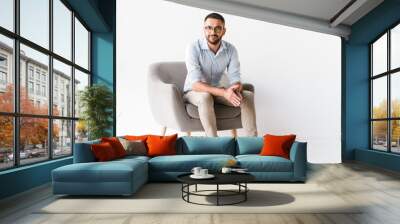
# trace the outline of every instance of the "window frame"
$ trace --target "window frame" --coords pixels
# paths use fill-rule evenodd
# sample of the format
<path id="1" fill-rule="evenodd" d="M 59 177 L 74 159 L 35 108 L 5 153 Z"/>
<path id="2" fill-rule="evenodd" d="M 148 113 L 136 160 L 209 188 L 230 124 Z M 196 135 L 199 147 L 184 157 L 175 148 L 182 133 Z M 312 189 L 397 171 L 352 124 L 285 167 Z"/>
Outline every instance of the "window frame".
<path id="1" fill-rule="evenodd" d="M 14 19 L 14 30 L 12 31 L 0 26 L 0 35 L 13 39 L 13 52 L 12 67 L 10 75 L 12 75 L 14 80 L 14 91 L 13 96 L 14 108 L 13 112 L 0 112 L 0 116 L 11 116 L 13 120 L 13 142 L 14 164 L 10 167 L 0 168 L 0 172 L 25 166 L 27 166 L 52 160 L 73 156 L 75 139 L 75 129 L 76 123 L 80 118 L 75 116 L 75 108 L 73 107 L 70 116 L 59 116 L 53 115 L 53 99 L 54 95 L 53 84 L 53 60 L 57 60 L 71 67 L 71 83 L 75 83 L 75 69 L 87 74 L 89 78 L 88 86 L 92 85 L 91 58 L 91 41 L 92 31 L 78 14 L 72 8 L 65 0 L 59 0 L 71 13 L 70 24 L 71 22 L 71 58 L 68 59 L 54 52 L 53 45 L 54 41 L 53 36 L 54 29 L 53 28 L 54 21 L 53 12 L 53 0 L 48 0 L 49 4 L 49 45 L 48 49 L 27 39 L 20 35 L 20 0 L 13 0 Z M 48 125 L 48 130 L 47 143 L 53 143 L 53 121 L 62 120 L 71 121 L 72 128 L 71 139 L 71 153 L 67 155 L 57 156 L 53 155 L 54 149 L 53 144 L 48 144 L 47 148 L 49 157 L 37 162 L 21 164 L 19 146 L 20 148 L 20 119 L 25 117 L 30 118 L 43 118 L 47 119 Z M 22 44 L 48 56 L 49 59 L 48 68 L 47 84 L 45 88 L 45 93 L 48 98 L 48 111 L 46 115 L 32 114 L 21 113 L 20 108 L 20 65 L 21 63 L 20 48 L 21 43 Z M 75 18 L 81 23 L 88 32 L 88 70 L 75 63 Z M 33 79 L 31 79 L 29 72 L 26 74 L 26 81 L 32 80 L 34 84 L 38 83 L 42 83 L 41 72 L 39 78 L 36 83 L 36 69 L 33 69 Z M 73 84 L 71 89 L 72 97 L 72 106 L 75 102 L 75 89 Z M 31 67 L 27 63 L 27 70 Z"/>
<path id="2" fill-rule="evenodd" d="M 399 72 L 400 72 L 400 67 L 395 68 L 391 69 L 391 50 L 392 52 L 391 43 L 391 32 L 395 27 L 400 26 L 400 21 L 393 24 L 387 29 L 368 44 L 369 50 L 369 97 L 370 101 L 369 110 L 369 150 L 384 152 L 398 155 L 400 152 L 396 152 L 392 151 L 392 121 L 400 120 L 400 117 L 392 117 L 392 100 L 391 96 L 392 88 L 391 82 L 392 76 Z M 386 118 L 373 118 L 373 82 L 374 80 L 382 77 L 386 77 L 387 93 L 386 92 L 387 102 L 386 109 L 387 111 Z M 373 44 L 386 34 L 387 36 L 387 50 L 386 55 L 387 58 L 386 71 L 382 73 L 374 75 L 373 72 Z M 381 150 L 374 148 L 373 123 L 375 121 L 387 121 L 386 127 L 387 125 L 386 151 Z"/>

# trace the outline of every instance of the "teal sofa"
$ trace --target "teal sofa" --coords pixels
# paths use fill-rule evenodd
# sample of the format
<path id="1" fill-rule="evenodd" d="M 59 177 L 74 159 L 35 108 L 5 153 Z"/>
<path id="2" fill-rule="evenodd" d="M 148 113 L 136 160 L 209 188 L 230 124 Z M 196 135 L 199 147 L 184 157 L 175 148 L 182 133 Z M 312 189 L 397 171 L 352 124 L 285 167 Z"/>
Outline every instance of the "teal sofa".
<path id="1" fill-rule="evenodd" d="M 250 173 L 254 175 L 257 182 L 305 182 L 307 166 L 307 143 L 295 141 L 290 150 L 290 159 L 273 156 L 258 156 L 263 145 L 263 137 L 241 137 L 237 138 L 225 137 L 190 137 L 186 136 L 178 138 L 176 145 L 177 155 L 152 157 L 142 156 L 129 156 L 116 160 L 104 162 L 96 162 L 90 148 L 91 144 L 98 143 L 98 141 L 93 141 L 75 144 L 74 163 L 52 170 L 52 185 L 54 194 L 81 195 L 132 195 L 142 186 L 148 182 L 176 181 L 176 177 L 181 174 L 190 172 L 193 167 L 199 166 L 208 169 L 212 172 L 217 172 L 230 160 L 236 160 L 242 168 L 247 168 Z"/>

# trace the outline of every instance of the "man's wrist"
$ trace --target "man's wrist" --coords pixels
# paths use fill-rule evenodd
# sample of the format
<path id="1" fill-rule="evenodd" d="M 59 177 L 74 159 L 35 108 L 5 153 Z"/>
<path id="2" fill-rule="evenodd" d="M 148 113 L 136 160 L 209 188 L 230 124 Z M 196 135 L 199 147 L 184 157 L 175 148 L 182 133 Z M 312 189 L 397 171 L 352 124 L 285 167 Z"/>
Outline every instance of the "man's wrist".
<path id="1" fill-rule="evenodd" d="M 220 90 L 220 94 L 219 95 L 224 97 L 226 92 L 226 88 L 224 87 L 219 88 Z"/>

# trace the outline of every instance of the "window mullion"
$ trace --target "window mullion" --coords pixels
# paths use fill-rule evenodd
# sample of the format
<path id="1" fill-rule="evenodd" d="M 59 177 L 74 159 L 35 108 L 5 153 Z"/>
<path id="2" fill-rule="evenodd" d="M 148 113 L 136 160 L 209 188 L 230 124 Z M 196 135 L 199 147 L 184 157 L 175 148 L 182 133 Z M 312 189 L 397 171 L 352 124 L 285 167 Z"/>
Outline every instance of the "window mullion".
<path id="1" fill-rule="evenodd" d="M 48 96 L 49 98 L 48 103 L 49 108 L 48 112 L 50 117 L 49 116 L 48 125 L 48 145 L 49 159 L 53 159 L 53 120 L 52 118 L 53 114 L 53 56 L 49 54 L 49 61 L 48 80 L 48 84 L 49 82 L 48 89 L 49 93 Z M 50 52 L 53 52 L 53 0 L 49 0 L 49 48 Z"/>
<path id="2" fill-rule="evenodd" d="M 14 113 L 19 115 L 20 109 L 20 104 L 19 106 L 20 96 L 20 78 L 19 80 L 20 72 L 20 42 L 18 38 L 14 38 L 14 70 L 13 68 L 14 73 Z M 14 132 L 13 136 L 14 142 L 14 166 L 19 166 L 20 162 L 20 155 L 19 151 L 20 147 L 20 118 L 14 115 Z M 14 30 L 17 35 L 19 35 L 20 29 L 20 0 L 14 0 Z"/>
<path id="3" fill-rule="evenodd" d="M 388 144 L 387 142 L 388 148 L 388 152 L 391 152 L 391 123 L 392 121 L 390 120 L 391 116 L 391 73 L 387 74 L 387 103 L 387 117 L 389 118 L 387 124 L 387 138 Z M 390 36 L 391 34 L 390 29 L 387 33 L 387 71 L 390 71 L 390 60 L 391 62 L 390 53 L 390 48 L 391 50 L 390 43 L 391 38 Z"/>
<path id="4" fill-rule="evenodd" d="M 75 12 L 73 10 L 71 16 L 72 29 L 71 36 L 72 34 L 71 42 L 72 50 L 71 48 L 72 62 L 73 66 L 71 66 L 71 92 L 72 90 L 71 99 L 72 104 L 71 107 L 71 117 L 75 118 L 75 19 L 74 21 L 75 16 Z M 76 121 L 74 120 L 70 123 L 72 123 L 71 141 L 71 145 L 72 155 L 74 155 L 74 153 L 75 147 L 74 149 L 75 141 L 75 131 Z"/>

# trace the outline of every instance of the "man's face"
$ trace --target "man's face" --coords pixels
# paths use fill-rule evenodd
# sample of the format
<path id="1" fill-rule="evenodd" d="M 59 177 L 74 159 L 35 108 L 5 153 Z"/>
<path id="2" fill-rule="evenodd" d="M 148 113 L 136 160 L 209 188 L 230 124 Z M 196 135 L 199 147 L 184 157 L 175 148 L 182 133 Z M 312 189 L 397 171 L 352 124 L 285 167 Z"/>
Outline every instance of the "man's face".
<path id="1" fill-rule="evenodd" d="M 220 20 L 212 18 L 208 18 L 204 23 L 204 33 L 206 38 L 209 43 L 214 45 L 219 43 L 224 35 L 225 34 L 225 30 L 224 23 Z"/>

